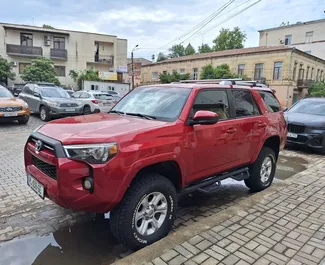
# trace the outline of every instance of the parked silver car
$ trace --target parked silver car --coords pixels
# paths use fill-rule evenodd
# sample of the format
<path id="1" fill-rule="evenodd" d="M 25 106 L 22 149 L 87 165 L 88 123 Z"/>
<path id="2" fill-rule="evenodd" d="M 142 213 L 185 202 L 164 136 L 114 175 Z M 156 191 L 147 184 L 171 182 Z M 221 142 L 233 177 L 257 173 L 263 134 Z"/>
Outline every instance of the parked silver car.
<path id="1" fill-rule="evenodd" d="M 45 121 L 49 121 L 52 117 L 59 116 L 66 116 L 82 114 L 82 104 L 78 102 L 69 95 L 63 88 L 55 86 L 51 84 L 38 83 L 36 84 L 26 84 L 23 90 L 19 95 L 19 99 L 20 98 L 27 102 L 29 106 L 31 111 L 35 113 L 39 113 L 41 120 Z"/>

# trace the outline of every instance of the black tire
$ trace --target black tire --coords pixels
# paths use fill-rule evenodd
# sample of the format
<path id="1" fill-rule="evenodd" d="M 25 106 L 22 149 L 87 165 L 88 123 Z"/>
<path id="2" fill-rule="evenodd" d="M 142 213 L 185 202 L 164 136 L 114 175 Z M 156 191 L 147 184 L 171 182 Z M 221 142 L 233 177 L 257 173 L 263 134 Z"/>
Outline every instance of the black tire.
<path id="1" fill-rule="evenodd" d="M 24 116 L 26 117 L 21 118 L 18 120 L 19 124 L 27 124 L 29 120 L 29 116 Z"/>
<path id="2" fill-rule="evenodd" d="M 110 224 L 112 232 L 119 242 L 133 250 L 137 250 L 153 243 L 168 235 L 168 234 L 172 228 L 176 215 L 177 197 L 175 186 L 166 178 L 156 173 L 144 173 L 135 180 L 125 194 L 120 204 L 111 211 L 110 218 Z M 150 197 L 153 192 L 162 194 L 165 196 L 164 203 L 167 203 L 167 211 L 164 219 L 160 227 L 156 231 L 149 235 L 144 235 L 138 232 L 137 227 L 147 219 L 142 219 L 135 222 L 136 213 L 141 209 L 143 200 Z M 150 205 L 150 199 L 148 199 L 149 203 Z M 157 212 L 152 215 L 155 216 Z"/>
<path id="3" fill-rule="evenodd" d="M 272 184 L 274 177 L 276 169 L 276 157 L 275 153 L 272 149 L 267 147 L 263 147 L 257 159 L 251 167 L 250 170 L 250 177 L 247 179 L 245 181 L 246 186 L 252 190 L 250 191 L 257 192 L 258 192 L 263 190 L 267 188 Z M 271 165 L 272 167 L 269 175 L 267 179 L 267 180 L 262 181 L 262 177 L 261 172 L 263 163 L 268 157 L 271 161 Z"/>
<path id="4" fill-rule="evenodd" d="M 83 114 L 86 115 L 91 114 L 91 110 L 90 106 L 85 106 L 83 110 Z"/>
<path id="5" fill-rule="evenodd" d="M 42 121 L 49 121 L 51 118 L 48 110 L 45 106 L 41 106 L 40 109 L 40 117 Z"/>

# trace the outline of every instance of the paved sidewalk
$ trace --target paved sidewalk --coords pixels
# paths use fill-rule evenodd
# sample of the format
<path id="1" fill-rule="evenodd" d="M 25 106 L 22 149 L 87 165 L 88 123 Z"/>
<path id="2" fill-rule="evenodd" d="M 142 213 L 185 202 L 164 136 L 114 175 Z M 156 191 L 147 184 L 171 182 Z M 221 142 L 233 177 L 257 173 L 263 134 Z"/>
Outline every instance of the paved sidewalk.
<path id="1" fill-rule="evenodd" d="M 224 265 L 246 265 L 250 264 L 265 265 L 286 264 L 291 265 L 312 264 L 325 264 L 325 162 L 318 162 L 312 167 L 294 176 L 287 180 L 249 198 L 244 200 L 237 205 L 207 218 L 168 237 L 116 263 L 118 264 L 177 265 L 183 264 L 190 265 L 200 264 L 205 265 L 219 264 Z"/>

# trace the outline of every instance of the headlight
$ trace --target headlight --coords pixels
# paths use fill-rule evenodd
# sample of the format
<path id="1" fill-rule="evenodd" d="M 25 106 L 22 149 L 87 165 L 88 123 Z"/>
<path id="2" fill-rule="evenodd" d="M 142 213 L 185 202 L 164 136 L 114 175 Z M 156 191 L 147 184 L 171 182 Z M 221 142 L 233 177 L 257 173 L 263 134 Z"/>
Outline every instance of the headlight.
<path id="1" fill-rule="evenodd" d="M 83 105 L 82 104 L 81 102 L 77 102 L 77 103 L 79 107 Z"/>
<path id="2" fill-rule="evenodd" d="M 25 108 L 25 109 L 29 107 L 27 103 L 25 101 L 23 104 L 23 108 Z"/>
<path id="3" fill-rule="evenodd" d="M 56 102 L 46 101 L 46 102 L 49 106 L 56 107 L 58 106 L 58 103 Z"/>
<path id="4" fill-rule="evenodd" d="M 106 143 L 104 144 L 96 144 L 74 145 L 69 145 L 63 146 L 66 154 L 68 158 L 75 160 L 79 160 L 86 161 L 91 164 L 101 164 L 105 163 L 116 155 L 118 151 L 118 148 L 117 143 Z"/>

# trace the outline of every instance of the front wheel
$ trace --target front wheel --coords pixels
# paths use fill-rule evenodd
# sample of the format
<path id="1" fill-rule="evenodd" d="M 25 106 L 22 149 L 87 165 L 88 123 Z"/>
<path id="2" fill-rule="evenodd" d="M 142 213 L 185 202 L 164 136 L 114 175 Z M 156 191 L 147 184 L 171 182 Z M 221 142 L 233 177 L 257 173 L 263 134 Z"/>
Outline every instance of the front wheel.
<path id="1" fill-rule="evenodd" d="M 86 115 L 90 114 L 91 112 L 91 108 L 89 106 L 85 106 L 83 110 L 83 114 Z"/>
<path id="2" fill-rule="evenodd" d="M 132 183 L 118 206 L 112 210 L 110 224 L 113 235 L 123 244 L 129 248 L 135 250 L 142 248 L 155 242 L 166 236 L 171 231 L 176 214 L 177 199 L 176 190 L 173 184 L 166 178 L 158 174 L 152 173 L 142 175 Z"/>
<path id="3" fill-rule="evenodd" d="M 272 149 L 267 147 L 263 147 L 257 159 L 250 169 L 250 177 L 247 179 L 245 181 L 246 186 L 252 190 L 254 192 L 258 192 L 263 190 L 269 187 L 272 183 L 274 178 L 276 167 L 276 158 L 275 153 Z"/>
<path id="4" fill-rule="evenodd" d="M 25 117 L 21 118 L 18 120 L 19 124 L 27 124 L 29 120 L 29 116 L 23 116 Z"/>

